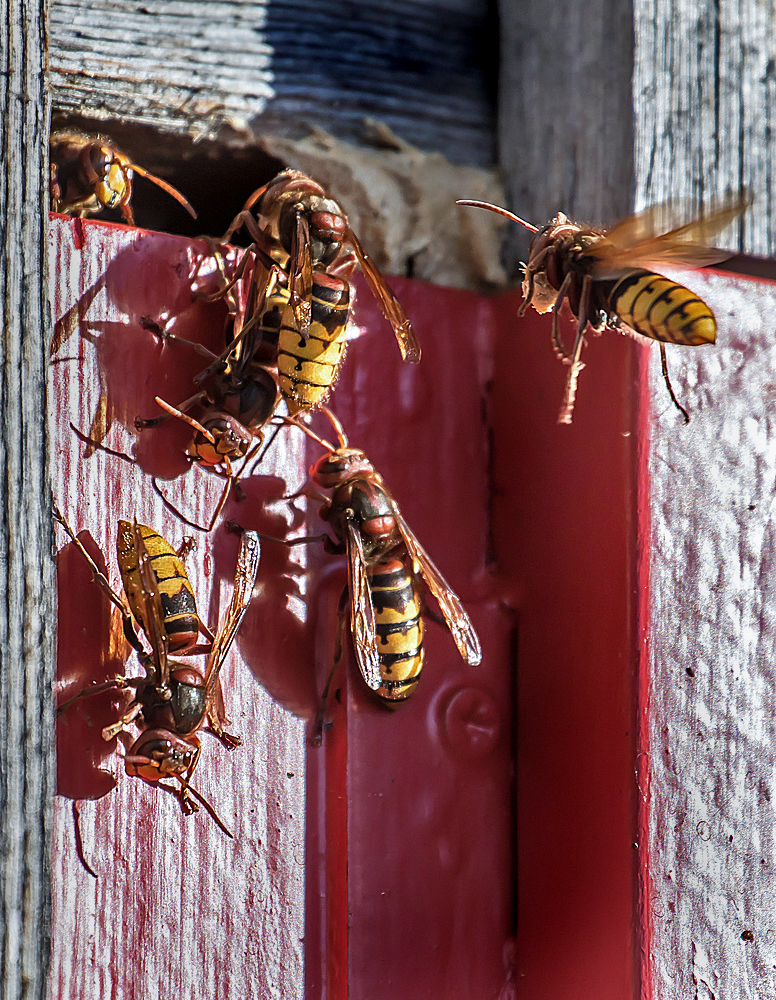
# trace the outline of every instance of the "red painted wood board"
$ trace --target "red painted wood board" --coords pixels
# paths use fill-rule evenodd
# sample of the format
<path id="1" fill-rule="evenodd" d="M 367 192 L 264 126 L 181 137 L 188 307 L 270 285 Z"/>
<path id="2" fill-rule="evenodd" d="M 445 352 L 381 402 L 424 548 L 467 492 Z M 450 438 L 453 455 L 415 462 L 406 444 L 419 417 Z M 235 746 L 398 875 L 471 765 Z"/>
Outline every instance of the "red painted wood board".
<path id="1" fill-rule="evenodd" d="M 301 674 L 313 700 L 300 602 L 292 594 L 288 608 L 274 566 L 270 552 L 260 568 L 259 589 L 223 674 L 228 711 L 245 745 L 230 754 L 207 735 L 195 785 L 211 801 L 235 837 L 229 841 L 203 812 L 185 819 L 172 797 L 124 774 L 119 757 L 126 748 L 103 742 L 100 729 L 117 718 L 119 698 L 108 694 L 73 705 L 58 721 L 59 791 L 54 810 L 52 996 L 84 999 L 108 996 L 288 997 L 301 995 L 304 923 L 304 725 L 269 693 L 272 676 Z M 215 627 L 230 594 L 238 541 L 221 529 L 207 537 L 190 530 L 168 511 L 151 487 L 152 473 L 169 498 L 192 519 L 207 518 L 221 493 L 221 482 L 199 468 L 187 471 L 183 450 L 190 432 L 176 423 L 135 436 L 134 417 L 156 415 L 155 393 L 177 404 L 191 393 L 191 380 L 203 361 L 184 345 L 161 345 L 141 325 L 142 318 L 169 319 L 175 333 L 217 343 L 224 319 L 223 308 L 192 302 L 189 276 L 204 248 L 175 237 L 54 217 L 51 224 L 52 296 L 59 346 L 52 364 L 50 389 L 55 499 L 93 555 L 102 557 L 114 588 L 121 589 L 115 556 L 116 519 L 138 517 L 177 546 L 188 533 L 197 536 L 187 564 L 202 616 Z M 59 530 L 59 700 L 118 671 L 139 672 L 116 619 L 65 534 Z M 97 449 L 88 459 L 69 423 L 88 433 L 103 394 L 113 422 L 104 444 L 139 457 L 135 465 Z M 265 463 L 269 478 L 254 485 L 279 495 L 302 484 L 293 443 Z M 80 800 L 84 855 L 100 878 L 91 878 L 76 857 L 71 799 Z M 283 531 L 282 504 L 267 522 Z"/>
<path id="2" fill-rule="evenodd" d="M 637 863 L 636 710 L 639 620 L 645 566 L 635 564 L 640 531 L 636 492 L 645 372 L 636 343 L 610 333 L 589 339 L 571 426 L 556 423 L 567 369 L 552 354 L 549 317 L 529 312 L 518 322 L 519 294 L 499 297 L 495 305 L 493 518 L 499 564 L 517 618 L 517 894 L 516 995 L 523 1000 L 635 998 L 639 993 Z"/>
<path id="3" fill-rule="evenodd" d="M 367 364 L 348 361 L 332 401 L 354 443 L 364 447 L 394 494 L 405 517 L 466 605 L 483 641 L 483 663 L 477 667 L 465 666 L 445 629 L 429 622 L 423 681 L 409 703 L 392 714 L 375 705 L 358 677 L 349 674 L 343 713 L 324 750 L 345 771 L 344 775 L 328 761 L 315 760 L 316 772 L 335 782 L 325 798 L 330 817 L 345 802 L 348 810 L 339 816 L 339 837 L 347 839 L 347 870 L 330 871 L 339 892 L 323 904 L 318 938 L 336 942 L 336 953 L 308 965 L 308 987 L 316 996 L 317 975 L 327 976 L 328 997 L 498 996 L 508 978 L 513 914 L 514 797 L 513 793 L 512 620 L 490 563 L 489 472 L 489 396 L 492 373 L 491 303 L 475 294 L 397 280 L 394 285 L 422 340 L 424 355 L 419 366 L 401 366 L 392 336 L 370 296 L 359 289 L 359 319 L 371 332 L 369 343 L 357 341 L 352 350 L 369 349 Z M 345 576 L 342 564 L 332 578 L 324 619 L 325 644 L 331 648 L 330 621 Z M 331 653 L 317 658 L 330 663 Z"/>
<path id="4" fill-rule="evenodd" d="M 353 342 L 331 402 L 354 444 L 369 453 L 420 539 L 469 609 L 483 642 L 483 665 L 466 667 L 445 629 L 429 621 L 424 678 L 413 700 L 394 713 L 380 707 L 349 662 L 322 748 L 305 747 L 305 728 L 332 660 L 344 559 L 264 543 L 258 592 L 224 674 L 227 704 L 246 745 L 232 753 L 208 745 L 196 780 L 236 835 L 229 842 L 203 814 L 183 819 L 174 800 L 126 776 L 99 729 L 116 716 L 109 696 L 76 706 L 59 720 L 60 790 L 55 809 L 52 995 L 129 997 L 156 992 L 162 983 L 181 996 L 354 997 L 635 997 L 638 988 L 636 836 L 637 509 L 635 496 L 638 377 L 635 345 L 611 335 L 590 342 L 573 427 L 556 426 L 565 371 L 551 353 L 547 317 L 516 318 L 517 294 L 488 298 L 405 280 L 393 283 L 424 344 L 421 366 L 402 365 L 392 335 L 360 279 L 355 319 L 367 332 Z M 76 528 L 101 549 L 115 587 L 115 517 L 137 513 L 177 544 L 188 531 L 150 489 L 152 472 L 173 502 L 196 520 L 217 501 L 221 483 L 200 469 L 185 471 L 186 428 L 172 426 L 135 435 L 134 415 L 154 415 L 154 394 L 179 403 L 202 362 L 181 344 L 159 345 L 140 318 L 169 319 L 179 335 L 218 343 L 224 311 L 190 301 L 190 274 L 202 247 L 173 237 L 52 218 L 53 298 L 62 341 L 51 373 L 57 497 Z M 127 661 L 127 646 L 85 569 L 60 534 L 60 698 Z M 319 530 L 315 508 L 264 503 L 296 488 L 320 449 L 285 431 L 238 503 L 230 501 L 225 514 L 274 535 Z M 211 625 L 228 600 L 237 542 L 219 526 L 189 557 L 190 576 Z M 137 466 L 98 451 L 88 459 L 68 423 L 87 429 L 103 388 L 116 416 L 105 444 L 139 455 Z M 74 846 L 70 798 L 82 799 L 84 852 L 101 877 L 95 882 L 79 864 Z"/>
<path id="5" fill-rule="evenodd" d="M 776 740 L 773 664 L 776 653 L 773 500 L 774 315 L 775 285 L 719 272 L 671 273 L 709 303 L 718 321 L 715 347 L 668 349 L 674 387 L 692 415 L 686 426 L 664 391 L 658 352 L 610 335 L 590 339 L 572 428 L 550 427 L 563 377 L 539 337 L 549 320 L 529 314 L 516 326 L 505 315 L 495 354 L 495 534 L 505 573 L 511 566 L 518 626 L 518 997 L 635 997 L 671 1000 L 684 995 L 765 997 L 772 992 L 775 811 L 772 786 Z M 521 491 L 509 487 L 519 466 L 534 470 Z M 521 347 L 519 368 L 511 338 L 519 333 Z"/>

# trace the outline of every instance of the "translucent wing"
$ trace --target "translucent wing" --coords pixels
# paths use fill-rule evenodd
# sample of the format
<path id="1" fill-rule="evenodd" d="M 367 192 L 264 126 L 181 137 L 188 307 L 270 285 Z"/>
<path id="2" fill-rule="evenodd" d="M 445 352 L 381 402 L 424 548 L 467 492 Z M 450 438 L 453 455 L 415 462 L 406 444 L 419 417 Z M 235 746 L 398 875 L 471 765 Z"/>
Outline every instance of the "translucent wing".
<path id="1" fill-rule="evenodd" d="M 478 665 L 481 661 L 482 655 L 480 642 L 471 622 L 460 601 L 419 542 L 394 503 L 393 507 L 397 525 L 407 547 L 409 553 L 434 597 L 437 601 L 461 655 L 469 665 Z"/>
<path id="2" fill-rule="evenodd" d="M 374 610 L 366 570 L 366 565 L 360 533 L 354 523 L 347 522 L 347 545 L 351 631 L 356 658 L 361 673 L 366 683 L 371 689 L 376 690 L 380 687 L 381 681 Z"/>
<path id="3" fill-rule="evenodd" d="M 150 557 L 138 523 L 133 518 L 132 531 L 133 542 L 138 562 L 138 572 L 141 583 L 139 591 L 133 595 L 136 601 L 143 629 L 152 648 L 152 659 L 156 670 L 155 687 L 165 687 L 169 684 L 168 642 L 164 624 L 164 615 L 160 593 L 156 576 L 152 569 Z"/>
<path id="4" fill-rule="evenodd" d="M 289 262 L 289 295 L 297 328 L 304 341 L 308 339 L 311 319 L 312 301 L 312 264 L 308 221 L 304 212 L 298 211 L 296 215 Z"/>
<path id="5" fill-rule="evenodd" d="M 710 246 L 710 242 L 742 213 L 752 201 L 749 195 L 744 193 L 716 202 L 707 213 L 681 225 L 674 225 L 679 217 L 687 217 L 687 207 L 681 202 L 670 202 L 652 207 L 622 220 L 591 243 L 583 256 L 588 260 L 596 260 L 591 273 L 598 278 L 614 276 L 625 269 L 658 266 L 702 267 L 721 261 L 730 256 L 732 252 Z"/>
<path id="6" fill-rule="evenodd" d="M 259 535 L 251 530 L 242 533 L 241 545 L 237 561 L 232 597 L 225 616 L 219 628 L 210 653 L 205 680 L 205 685 L 208 702 L 211 703 L 215 692 L 219 674 L 251 599 L 259 567 L 261 550 Z"/>
<path id="7" fill-rule="evenodd" d="M 348 228 L 347 237 L 353 247 L 367 282 L 380 305 L 383 313 L 394 331 L 403 360 L 412 363 L 420 362 L 421 348 L 417 337 L 403 308 L 372 259 L 367 255 L 352 230 Z"/>
<path id="8" fill-rule="evenodd" d="M 265 267 L 256 260 L 251 271 L 249 283 L 244 298 L 235 315 L 233 339 L 229 347 L 235 357 L 235 379 L 244 378 L 244 370 L 249 369 L 258 343 L 254 330 L 263 317 L 266 301 L 277 282 L 277 270 L 270 258 L 270 268 Z"/>

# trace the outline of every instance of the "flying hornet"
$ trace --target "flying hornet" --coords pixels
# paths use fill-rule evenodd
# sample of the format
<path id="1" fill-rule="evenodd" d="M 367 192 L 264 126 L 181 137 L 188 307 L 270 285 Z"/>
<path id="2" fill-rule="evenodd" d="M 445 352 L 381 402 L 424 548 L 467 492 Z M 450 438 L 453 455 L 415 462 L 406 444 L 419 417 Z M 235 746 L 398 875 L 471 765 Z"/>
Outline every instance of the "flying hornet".
<path id="1" fill-rule="evenodd" d="M 50 194 L 52 211 L 83 217 L 96 214 L 106 208 L 119 210 L 128 225 L 135 225 L 131 205 L 133 172 L 157 185 L 178 201 L 192 217 L 196 219 L 196 213 L 184 196 L 171 185 L 133 162 L 105 136 L 84 133 L 77 130 L 66 129 L 52 133 L 50 140 Z"/>
<path id="2" fill-rule="evenodd" d="M 134 691 L 134 696 L 118 720 L 103 729 L 102 736 L 108 742 L 134 722 L 142 731 L 124 758 L 126 772 L 176 795 L 185 816 L 197 811 L 200 802 L 223 831 L 231 836 L 211 804 L 191 786 L 191 779 L 201 756 L 198 731 L 211 733 L 230 751 L 241 744 L 240 738 L 226 731 L 227 721 L 219 674 L 250 600 L 259 566 L 260 542 L 254 531 L 243 534 L 235 575 L 233 593 L 227 612 L 215 637 L 199 617 L 192 588 L 182 560 L 165 539 L 148 526 L 120 519 L 117 536 L 117 558 L 127 601 L 116 593 L 57 508 L 53 514 L 89 565 L 96 583 L 121 613 L 124 633 L 137 653 L 145 676 L 130 678 L 120 675 L 86 688 L 59 706 L 60 712 L 79 699 L 113 689 Z M 204 674 L 196 667 L 169 659 L 169 653 L 190 656 L 207 652 L 207 665 Z M 148 641 L 150 651 L 141 643 L 136 623 Z M 205 646 L 196 644 L 201 632 L 210 640 Z M 166 785 L 162 779 L 173 779 L 178 785 Z"/>
<path id="3" fill-rule="evenodd" d="M 652 266 L 704 267 L 728 258 L 731 253 L 708 246 L 709 241 L 735 219 L 751 201 L 746 195 L 726 199 L 699 218 L 666 231 L 664 220 L 678 214 L 675 204 L 658 205 L 630 216 L 604 231 L 574 223 L 560 212 L 540 230 L 505 209 L 485 202 L 462 200 L 457 204 L 487 209 L 515 221 L 535 234 L 531 241 L 523 284 L 523 301 L 517 315 L 523 315 L 530 304 L 540 313 L 552 312 L 552 342 L 555 353 L 569 367 L 559 423 L 571 424 L 579 374 L 584 366 L 580 359 L 588 326 L 597 333 L 607 327 L 659 342 L 663 374 L 672 401 L 689 423 L 689 415 L 675 397 L 668 374 L 664 343 L 695 346 L 716 342 L 716 320 L 710 307 L 692 291 L 671 279 L 654 272 Z M 576 321 L 576 336 L 570 353 L 561 341 L 559 313 L 566 301 Z"/>

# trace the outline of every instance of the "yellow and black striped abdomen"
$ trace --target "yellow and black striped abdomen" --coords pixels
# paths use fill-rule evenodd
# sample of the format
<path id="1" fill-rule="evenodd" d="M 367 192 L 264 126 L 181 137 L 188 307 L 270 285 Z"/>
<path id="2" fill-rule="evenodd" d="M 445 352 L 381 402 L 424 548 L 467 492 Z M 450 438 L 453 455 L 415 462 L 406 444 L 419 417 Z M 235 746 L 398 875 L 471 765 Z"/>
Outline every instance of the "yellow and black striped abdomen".
<path id="1" fill-rule="evenodd" d="M 413 693 L 420 677 L 424 656 L 422 645 L 423 627 L 415 585 L 403 562 L 395 558 L 373 564 L 367 568 L 375 614 L 382 684 L 376 692 L 387 704 L 395 705 L 405 700 Z"/>
<path id="2" fill-rule="evenodd" d="M 196 643 L 199 630 L 199 622 L 193 590 L 182 561 L 166 540 L 150 527 L 138 524 L 142 539 L 148 552 L 151 567 L 157 581 L 162 603 L 164 628 L 169 640 L 170 652 L 180 651 Z M 128 521 L 120 520 L 118 526 L 117 545 L 118 561 L 125 592 L 132 613 L 147 631 L 147 624 L 142 620 L 140 595 L 143 590 L 132 526 Z"/>
<path id="3" fill-rule="evenodd" d="M 648 271 L 638 270 L 627 275 L 616 284 L 609 298 L 609 309 L 631 328 L 646 337 L 660 341 L 688 346 L 697 346 L 708 343 L 714 343 L 716 339 L 716 323 L 714 315 L 708 305 L 690 290 L 668 278 Z"/>
<path id="4" fill-rule="evenodd" d="M 291 415 L 322 403 L 334 382 L 343 356 L 350 307 L 350 285 L 344 280 L 321 272 L 314 272 L 310 330 L 307 342 L 299 335 L 290 303 L 286 305 L 280 330 L 278 345 L 278 369 L 280 390 L 287 403 Z"/>

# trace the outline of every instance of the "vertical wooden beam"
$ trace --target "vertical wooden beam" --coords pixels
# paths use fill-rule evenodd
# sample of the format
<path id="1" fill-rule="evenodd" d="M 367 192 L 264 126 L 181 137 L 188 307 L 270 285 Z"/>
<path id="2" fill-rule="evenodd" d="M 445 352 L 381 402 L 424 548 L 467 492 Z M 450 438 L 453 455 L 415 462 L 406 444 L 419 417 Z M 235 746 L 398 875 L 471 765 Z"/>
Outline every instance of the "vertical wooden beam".
<path id="1" fill-rule="evenodd" d="M 522 217 L 539 226 L 559 210 L 588 222 L 611 222 L 630 211 L 633 153 L 632 115 L 633 7 L 631 0 L 544 3 L 539 0 L 502 0 L 500 7 L 501 29 L 501 70 L 499 120 L 500 163 L 511 207 Z M 528 240 L 522 236 L 514 244 L 523 255 Z"/>
<path id="2" fill-rule="evenodd" d="M 54 670 L 55 618 L 45 384 L 45 360 L 50 322 L 45 285 L 47 136 L 49 108 L 44 86 L 48 0 L 10 0 L 0 8 L 0 245 L 0 294 L 3 305 L 0 380 L 2 407 L 0 442 L 0 994 L 7 1000 L 45 997 L 48 962 L 50 894 L 48 879 L 49 816 L 53 782 L 53 725 L 51 693 Z"/>
<path id="3" fill-rule="evenodd" d="M 649 955 L 654 1000 L 683 996 L 756 998 L 772 995 L 776 954 L 772 928 L 776 814 L 773 782 L 776 741 L 773 670 L 776 642 L 773 508 L 774 452 L 773 386 L 776 381 L 773 335 L 774 287 L 715 275 L 681 277 L 715 309 L 719 326 L 716 346 L 697 350 L 668 348 L 675 387 L 693 417 L 686 428 L 665 397 L 657 355 L 652 355 L 648 495 L 644 497 L 652 530 L 645 537 L 651 560 L 649 647 L 652 690 L 645 761 L 649 760 L 648 837 L 653 937 Z M 648 204 L 679 196 L 702 204 L 719 192 L 746 184 L 756 199 L 744 222 L 740 248 L 751 253 L 773 253 L 774 163 L 776 50 L 769 5 L 723 1 L 698 4 L 679 0 L 642 0 L 635 4 L 636 57 L 634 75 L 636 204 Z M 722 236 L 723 245 L 736 246 L 736 232 Z"/>
<path id="4" fill-rule="evenodd" d="M 647 822 L 639 841 L 648 848 L 649 910 L 653 931 L 648 957 L 653 1000 L 733 995 L 744 1000 L 770 996 L 776 953 L 772 932 L 776 815 L 773 778 L 776 768 L 776 696 L 772 674 L 776 650 L 776 534 L 772 517 L 776 463 L 772 390 L 776 376 L 773 354 L 774 285 L 716 274 L 683 276 L 688 285 L 714 308 L 719 322 L 718 345 L 673 359 L 674 385 L 692 415 L 686 427 L 658 383 L 659 366 L 653 358 L 646 508 L 651 525 L 643 537 L 650 561 L 648 643 L 651 686 L 647 708 L 648 726 L 639 764 L 649 764 L 641 789 L 647 797 Z"/>
<path id="5" fill-rule="evenodd" d="M 723 191 L 747 186 L 755 197 L 754 208 L 747 214 L 740 248 L 743 252 L 766 255 L 775 251 L 773 166 L 776 140 L 776 43 L 773 38 L 771 8 L 757 2 L 734 3 L 729 0 L 698 4 L 681 0 L 639 0 L 634 11 L 636 54 L 634 69 L 634 178 L 637 204 L 652 204 L 672 197 L 704 202 Z M 737 245 L 729 240 L 722 245 Z"/>
<path id="6" fill-rule="evenodd" d="M 125 773 L 122 757 L 133 739 L 104 741 L 102 727 L 115 722 L 126 699 L 114 692 L 74 704 L 57 718 L 57 787 L 52 820 L 52 901 L 51 998 L 151 997 L 160 993 L 209 1000 L 242 1000 L 246 997 L 301 997 L 303 992 L 305 759 L 302 715 L 312 715 L 318 705 L 309 635 L 300 614 L 306 555 L 265 542 L 255 594 L 220 676 L 229 718 L 244 744 L 232 753 L 205 734 L 195 783 L 235 837 L 228 839 L 204 811 L 185 818 L 173 797 Z M 114 588 L 122 589 L 115 556 L 116 519 L 138 517 L 177 547 L 191 531 L 165 502 L 199 525 L 208 522 L 222 494 L 223 480 L 201 467 L 189 469 L 185 452 L 192 430 L 178 420 L 138 433 L 134 417 L 154 415 L 156 395 L 176 403 L 188 397 L 203 358 L 182 344 L 163 344 L 141 324 L 143 317 L 164 317 L 177 335 L 217 350 L 224 331 L 225 305 L 191 299 L 193 273 L 207 281 L 206 244 L 115 225 L 51 217 L 51 297 L 58 347 L 51 366 L 52 481 L 55 500 L 82 541 L 102 560 Z M 115 616 L 82 557 L 59 530 L 58 701 L 117 674 L 140 675 Z M 276 537 L 286 532 L 286 518 L 302 516 L 277 499 L 302 487 L 305 477 L 303 435 L 289 431 L 277 440 L 254 476 L 245 479 L 243 501 L 229 500 L 224 514 Z M 237 541 L 220 523 L 213 533 L 195 532 L 186 564 L 201 616 L 214 627 L 223 620 L 234 577 Z M 104 444 L 90 455 L 70 426 L 88 430 L 101 412 L 110 423 Z M 83 856 L 98 877 L 93 878 L 79 858 L 72 806 L 79 807 Z"/>
<path id="7" fill-rule="evenodd" d="M 493 452 L 494 537 L 502 569 L 513 578 L 517 621 L 517 930 L 515 947 L 518 993 L 525 1000 L 574 996 L 633 1000 L 640 988 L 638 913 L 635 897 L 637 808 L 635 695 L 638 654 L 636 601 L 639 572 L 635 559 L 638 521 L 632 484 L 638 462 L 637 356 L 635 347 L 612 334 L 590 340 L 573 426 L 559 426 L 556 421 L 564 373 L 549 344 L 549 317 L 516 316 L 519 298 L 497 300 L 498 322 L 494 331 Z M 609 224 L 631 210 L 633 163 L 633 4 L 630 0 L 547 3 L 502 0 L 501 15 L 500 160 L 510 207 L 525 220 L 540 226 L 559 211 L 584 222 Z M 508 251 L 512 272 L 526 256 L 529 236 L 513 226 Z"/>

